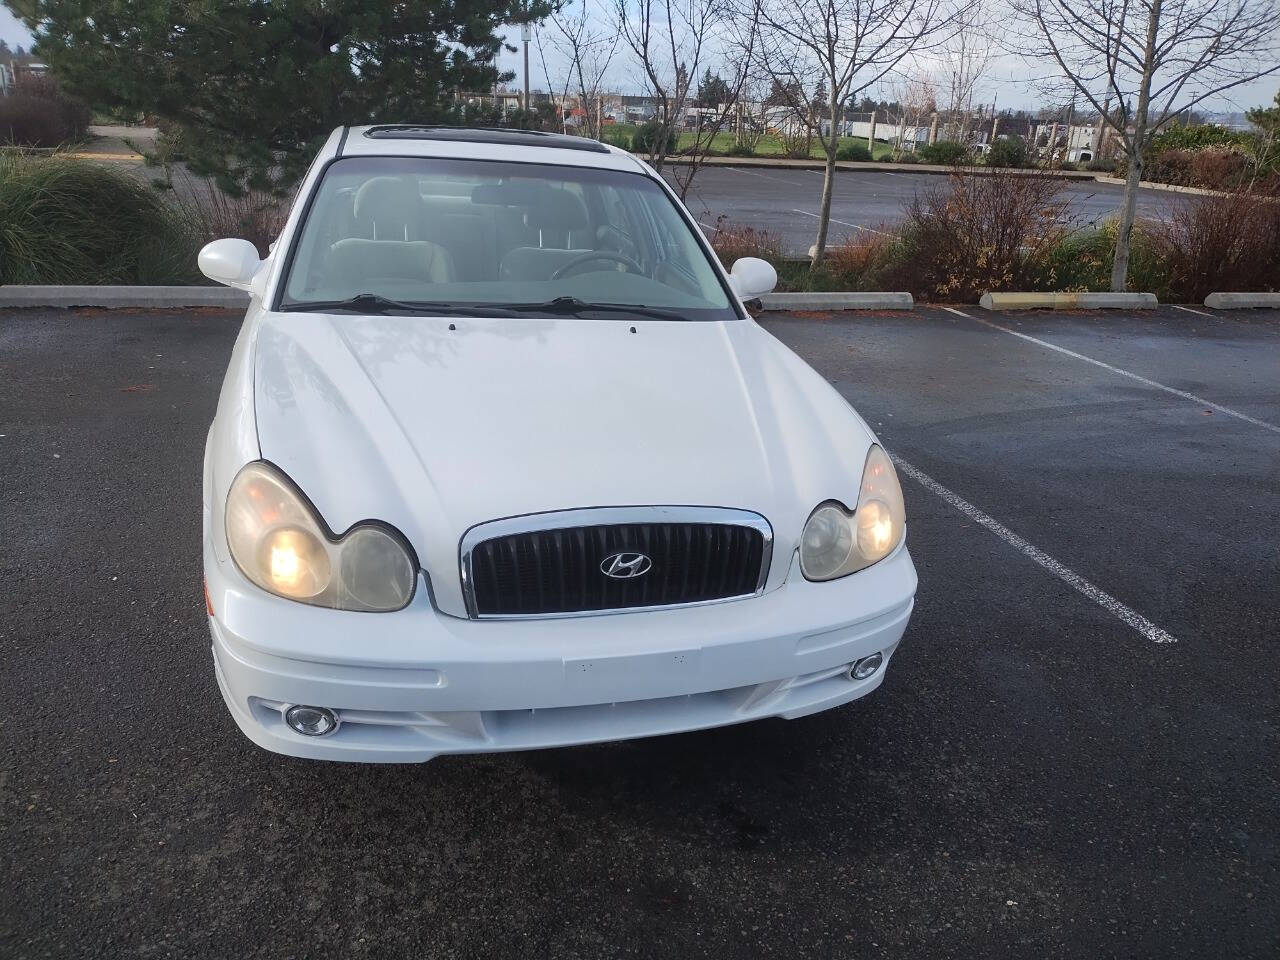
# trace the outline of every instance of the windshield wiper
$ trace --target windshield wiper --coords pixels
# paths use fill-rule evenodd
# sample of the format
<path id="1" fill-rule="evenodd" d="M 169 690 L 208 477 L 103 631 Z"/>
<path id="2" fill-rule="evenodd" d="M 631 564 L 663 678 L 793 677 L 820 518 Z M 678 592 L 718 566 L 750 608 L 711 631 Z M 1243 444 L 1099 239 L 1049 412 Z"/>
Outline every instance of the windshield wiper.
<path id="1" fill-rule="evenodd" d="M 280 311 L 285 312 L 326 312 L 347 311 L 365 314 L 377 314 L 382 315 L 398 313 L 453 316 L 502 317 L 514 316 L 511 311 L 497 305 L 434 302 L 424 301 L 401 301 L 366 292 L 345 299 L 322 301 L 304 301 L 281 305 Z"/>
<path id="2" fill-rule="evenodd" d="M 636 304 L 602 303 L 587 302 L 573 296 L 560 296 L 544 302 L 505 304 L 508 309 L 522 311 L 535 311 L 576 316 L 589 312 L 620 313 L 660 320 L 687 321 L 686 317 L 676 312 Z"/>

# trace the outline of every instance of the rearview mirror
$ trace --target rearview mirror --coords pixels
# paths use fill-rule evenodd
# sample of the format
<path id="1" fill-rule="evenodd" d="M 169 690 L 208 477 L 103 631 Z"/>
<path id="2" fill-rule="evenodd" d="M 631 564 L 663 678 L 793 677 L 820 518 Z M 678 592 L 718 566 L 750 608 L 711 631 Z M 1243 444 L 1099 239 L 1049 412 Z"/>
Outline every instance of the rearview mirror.
<path id="1" fill-rule="evenodd" d="M 777 283 L 777 275 L 773 266 L 765 260 L 753 257 L 744 257 L 735 261 L 731 269 L 730 276 L 731 283 L 739 297 L 744 300 L 752 299 L 772 291 Z"/>
<path id="2" fill-rule="evenodd" d="M 212 241 L 203 247 L 198 256 L 198 264 L 202 273 L 211 280 L 241 290 L 250 291 L 252 282 L 263 265 L 253 244 L 246 240 L 229 238 Z"/>

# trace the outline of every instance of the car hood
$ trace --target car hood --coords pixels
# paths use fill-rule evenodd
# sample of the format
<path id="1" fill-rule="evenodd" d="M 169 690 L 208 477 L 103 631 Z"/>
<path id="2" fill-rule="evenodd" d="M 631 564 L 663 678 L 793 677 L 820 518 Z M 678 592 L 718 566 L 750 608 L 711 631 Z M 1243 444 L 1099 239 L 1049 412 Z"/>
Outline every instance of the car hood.
<path id="1" fill-rule="evenodd" d="M 783 582 L 802 525 L 815 505 L 825 499 L 855 500 L 871 432 L 824 380 L 753 322 L 627 322 L 575 319 L 486 319 L 269 313 L 262 316 L 255 343 L 255 415 L 261 456 L 286 471 L 337 534 L 368 518 L 400 528 L 416 549 L 442 612 L 465 616 L 458 571 L 460 538 L 472 525 L 509 516 L 582 507 L 661 504 L 735 507 L 759 512 L 774 526 L 775 546 L 769 589 Z"/>

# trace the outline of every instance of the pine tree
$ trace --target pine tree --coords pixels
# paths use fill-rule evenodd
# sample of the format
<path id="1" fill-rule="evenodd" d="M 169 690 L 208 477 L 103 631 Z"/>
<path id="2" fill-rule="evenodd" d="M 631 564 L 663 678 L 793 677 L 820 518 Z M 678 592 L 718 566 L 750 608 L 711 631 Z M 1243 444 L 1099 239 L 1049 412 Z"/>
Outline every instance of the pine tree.
<path id="1" fill-rule="evenodd" d="M 87 4 L 80 0 L 8 0 L 36 35 L 36 50 L 69 92 L 101 108 L 144 114 L 180 128 L 188 162 L 195 173 L 215 176 L 223 187 L 284 190 L 297 181 L 318 145 L 336 125 L 373 122 L 448 122 L 461 116 L 456 91 L 486 91 L 500 78 L 492 63 L 501 43 L 494 31 L 521 10 L 538 19 L 549 11 L 547 0 L 418 0 L 410 5 L 379 0 L 272 0 L 203 0 L 198 4 L 174 4 L 166 0 L 132 0 Z"/>

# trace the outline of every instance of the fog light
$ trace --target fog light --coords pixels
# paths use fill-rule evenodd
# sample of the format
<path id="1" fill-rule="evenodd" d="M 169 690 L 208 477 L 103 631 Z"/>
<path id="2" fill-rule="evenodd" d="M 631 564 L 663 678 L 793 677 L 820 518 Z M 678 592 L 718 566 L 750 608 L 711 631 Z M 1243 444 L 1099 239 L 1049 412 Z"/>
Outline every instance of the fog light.
<path id="1" fill-rule="evenodd" d="M 299 734 L 312 737 L 324 736 L 333 732 L 338 727 L 338 722 L 333 712 L 327 708 L 301 705 L 294 705 L 285 712 L 284 718 L 289 727 Z"/>
<path id="2" fill-rule="evenodd" d="M 883 653 L 877 652 L 855 662 L 850 669 L 850 679 L 855 680 L 861 680 L 869 678 L 879 670 L 883 662 Z"/>

